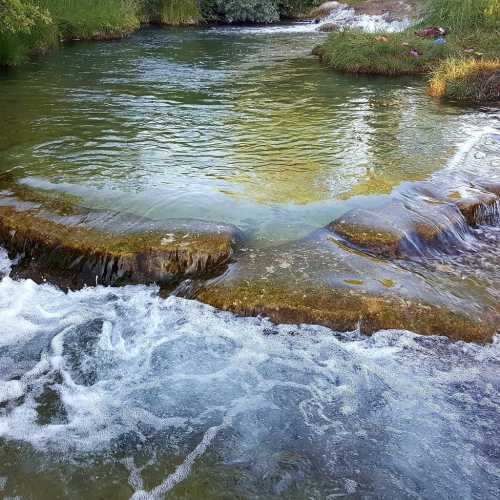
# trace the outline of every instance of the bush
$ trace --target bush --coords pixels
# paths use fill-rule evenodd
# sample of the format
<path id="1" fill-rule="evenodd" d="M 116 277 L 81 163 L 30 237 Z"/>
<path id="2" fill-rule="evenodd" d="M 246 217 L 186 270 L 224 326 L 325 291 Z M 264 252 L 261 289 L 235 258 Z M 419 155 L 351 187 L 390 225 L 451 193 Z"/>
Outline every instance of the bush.
<path id="1" fill-rule="evenodd" d="M 0 0 L 0 66 L 15 65 L 24 60 L 30 53 L 43 51 L 55 44 L 57 40 L 55 27 L 48 12 L 31 2 L 16 0 Z"/>
<path id="2" fill-rule="evenodd" d="M 433 72 L 429 85 L 429 95 L 436 97 L 443 97 L 456 100 L 487 101 L 500 100 L 500 59 L 492 60 L 468 59 L 448 59 L 440 64 Z"/>
<path id="3" fill-rule="evenodd" d="M 207 21 L 215 21 L 233 23 L 265 23 L 276 22 L 282 17 L 291 17 L 300 15 L 305 13 L 320 2 L 320 0 L 200 0 L 200 6 L 203 19 Z"/>

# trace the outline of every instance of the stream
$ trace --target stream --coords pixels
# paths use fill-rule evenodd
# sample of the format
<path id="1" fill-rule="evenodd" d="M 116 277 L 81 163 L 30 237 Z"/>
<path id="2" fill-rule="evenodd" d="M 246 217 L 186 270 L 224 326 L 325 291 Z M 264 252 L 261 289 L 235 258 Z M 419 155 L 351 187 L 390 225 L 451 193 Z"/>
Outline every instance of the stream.
<path id="1" fill-rule="evenodd" d="M 423 337 L 407 331 L 381 331 L 368 338 L 357 331 L 340 333 L 314 325 L 275 325 L 263 318 L 241 318 L 194 301 L 172 296 L 162 299 L 157 286 L 95 287 L 65 293 L 52 285 L 9 277 L 12 262 L 0 248 L 0 497 L 45 500 L 73 498 L 110 499 L 337 499 L 497 499 L 500 489 L 500 337 L 485 345 L 451 341 L 441 336 Z M 18 184 L 52 193 L 76 196 L 81 206 L 164 220 L 175 217 L 204 219 L 237 225 L 246 235 L 248 248 L 260 249 L 298 240 L 356 206 L 368 206 L 373 195 L 387 194 L 404 181 L 422 180 L 465 159 L 484 130 L 499 130 L 498 109 L 461 107 L 432 100 L 425 95 L 425 81 L 414 78 L 387 79 L 344 76 L 323 69 L 309 52 L 325 35 L 296 25 L 265 28 L 143 29 L 121 42 L 69 44 L 48 57 L 0 75 L 0 174 L 10 173 Z M 496 242 L 488 266 L 498 283 Z M 498 229 L 493 228 L 484 240 L 499 242 Z M 467 165 L 476 167 L 485 157 L 476 156 Z"/>

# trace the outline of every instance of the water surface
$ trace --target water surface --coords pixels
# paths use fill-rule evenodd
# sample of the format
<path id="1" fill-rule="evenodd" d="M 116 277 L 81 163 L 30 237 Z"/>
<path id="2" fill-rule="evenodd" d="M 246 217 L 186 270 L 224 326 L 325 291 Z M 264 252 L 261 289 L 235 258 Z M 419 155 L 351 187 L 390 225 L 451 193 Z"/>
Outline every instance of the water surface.
<path id="1" fill-rule="evenodd" d="M 290 32 L 283 27 L 270 29 L 234 28 L 176 30 L 144 29 L 126 41 L 101 44 L 84 43 L 66 47 L 49 57 L 0 76 L 0 170 L 10 172 L 31 185 L 80 195 L 87 206 L 118 209 L 158 219 L 174 217 L 192 217 L 234 223 L 262 245 L 297 238 L 333 220 L 347 205 L 338 202 L 355 194 L 386 193 L 403 180 L 422 179 L 443 166 L 462 142 L 494 118 L 485 113 L 434 102 L 425 96 L 423 80 L 351 77 L 337 74 L 321 67 L 309 51 L 324 36 L 315 32 Z"/>
<path id="2" fill-rule="evenodd" d="M 481 346 L 399 331 L 379 332 L 370 339 L 355 332 L 342 334 L 316 326 L 276 326 L 261 318 L 240 318 L 179 297 L 160 298 L 156 287 L 94 288 L 66 294 L 56 288 L 8 277 L 11 261 L 0 250 L 0 496 L 43 499 L 78 498 L 278 499 L 392 498 L 413 499 L 496 499 L 500 491 L 500 341 Z M 244 230 L 254 245 L 266 246 L 298 238 L 327 223 L 348 207 L 371 202 L 365 195 L 388 193 L 403 180 L 424 179 L 448 164 L 452 168 L 439 178 L 497 171 L 497 135 L 482 139 L 481 131 L 498 125 L 498 113 L 491 109 L 474 110 L 435 102 L 425 97 L 423 80 L 347 77 L 325 70 L 308 54 L 321 35 L 294 27 L 172 30 L 145 29 L 123 42 L 66 46 L 53 55 L 0 76 L 0 173 L 12 172 L 18 181 L 38 188 L 77 195 L 88 208 L 106 208 L 160 219 L 192 217 L 234 223 Z M 466 292 L 476 280 L 487 282 L 489 300 L 498 298 L 498 228 L 479 227 L 475 251 L 458 255 L 450 273 Z M 426 272 L 442 280 L 436 267 Z"/>

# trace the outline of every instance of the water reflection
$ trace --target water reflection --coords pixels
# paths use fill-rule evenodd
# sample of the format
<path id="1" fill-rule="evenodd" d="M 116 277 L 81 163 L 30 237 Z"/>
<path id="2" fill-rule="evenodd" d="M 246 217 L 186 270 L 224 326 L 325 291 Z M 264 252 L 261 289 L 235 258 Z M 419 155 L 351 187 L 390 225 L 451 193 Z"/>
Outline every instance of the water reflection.
<path id="1" fill-rule="evenodd" d="M 188 217 L 214 219 L 239 225 L 260 239 L 279 242 L 331 221 L 336 212 L 336 200 L 358 194 L 386 193 L 403 180 L 422 178 L 441 167 L 474 127 L 485 122 L 485 115 L 432 102 L 424 94 L 422 81 L 410 79 L 395 80 L 356 78 L 336 74 L 321 67 L 308 53 L 322 35 L 230 30 L 169 30 L 147 29 L 120 43 L 74 45 L 18 71 L 1 75 L 0 169 L 14 171 L 19 178 L 29 178 L 34 185 L 63 190 L 82 196 L 87 204 L 161 218 Z"/>

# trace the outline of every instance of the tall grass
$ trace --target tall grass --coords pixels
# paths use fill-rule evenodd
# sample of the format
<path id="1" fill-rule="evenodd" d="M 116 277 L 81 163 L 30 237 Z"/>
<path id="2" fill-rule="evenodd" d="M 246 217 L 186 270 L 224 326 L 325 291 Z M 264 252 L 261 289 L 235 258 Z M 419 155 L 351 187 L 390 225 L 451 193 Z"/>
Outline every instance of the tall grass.
<path id="1" fill-rule="evenodd" d="M 424 23 L 429 24 L 438 24 L 446 27 L 453 31 L 467 31 L 481 29 L 495 28 L 500 28 L 500 0 L 428 0 L 426 6 L 426 14 Z"/>
<path id="2" fill-rule="evenodd" d="M 198 22 L 201 18 L 201 14 L 198 0 L 146 0 L 142 2 L 143 4 L 143 20 L 151 22 L 155 22 L 163 24 L 176 25 L 192 24 Z"/>
<path id="3" fill-rule="evenodd" d="M 480 59 L 447 59 L 440 64 L 433 72 L 430 80 L 428 94 L 434 97 L 445 97 L 450 99 L 480 101 L 496 100 L 500 99 L 500 59 L 492 59 L 488 60 Z"/>
<path id="4" fill-rule="evenodd" d="M 41 7 L 47 9 L 58 27 L 63 38 L 105 38 L 131 31 L 139 25 L 137 14 L 137 7 L 134 0 L 36 0 Z"/>

